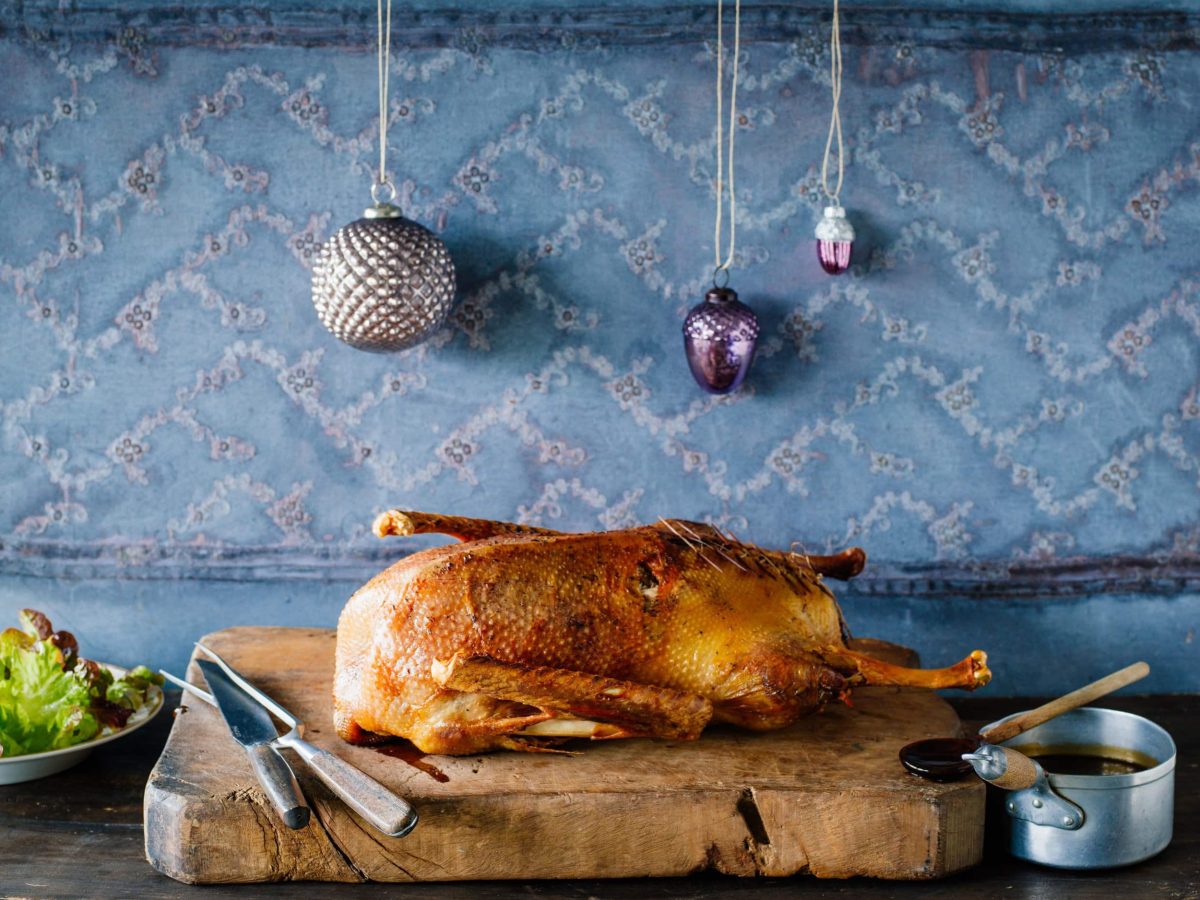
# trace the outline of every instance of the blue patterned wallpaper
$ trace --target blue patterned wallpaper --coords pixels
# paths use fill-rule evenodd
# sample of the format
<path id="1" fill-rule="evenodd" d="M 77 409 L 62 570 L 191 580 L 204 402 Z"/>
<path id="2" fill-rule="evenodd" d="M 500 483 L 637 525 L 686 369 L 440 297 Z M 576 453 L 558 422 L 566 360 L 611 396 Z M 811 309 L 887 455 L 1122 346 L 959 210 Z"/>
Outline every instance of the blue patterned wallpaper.
<path id="1" fill-rule="evenodd" d="M 374 59 L 364 48 L 230 35 L 219 47 L 129 24 L 102 39 L 12 27 L 0 41 L 0 197 L 0 417 L 0 575 L 12 579 L 358 579 L 409 545 L 377 546 L 366 530 L 375 511 L 395 505 L 588 530 L 676 516 L 711 520 L 756 543 L 823 550 L 861 543 L 872 558 L 861 593 L 933 595 L 1100 592 L 1176 597 L 1175 615 L 1194 623 L 1200 536 L 1200 118 L 1200 53 L 1147 38 L 1145 48 L 990 50 L 907 36 L 847 47 L 843 113 L 850 155 L 843 200 L 859 234 L 852 273 L 835 280 L 819 270 L 812 244 L 829 98 L 826 34 L 816 18 L 773 41 L 760 34 L 743 49 L 737 154 L 738 254 L 732 285 L 758 312 L 764 332 L 747 390 L 723 399 L 701 394 L 684 365 L 680 323 L 712 276 L 713 47 L 691 37 L 658 42 L 552 35 L 533 48 L 467 25 L 393 54 L 390 144 L 404 209 L 446 240 L 458 263 L 461 296 L 449 326 L 425 347 L 392 357 L 361 354 L 336 343 L 315 320 L 307 287 L 316 246 L 366 205 L 376 150 Z M 328 599 L 315 618 L 331 621 L 341 600 Z M 226 624 L 216 603 L 205 628 Z"/>

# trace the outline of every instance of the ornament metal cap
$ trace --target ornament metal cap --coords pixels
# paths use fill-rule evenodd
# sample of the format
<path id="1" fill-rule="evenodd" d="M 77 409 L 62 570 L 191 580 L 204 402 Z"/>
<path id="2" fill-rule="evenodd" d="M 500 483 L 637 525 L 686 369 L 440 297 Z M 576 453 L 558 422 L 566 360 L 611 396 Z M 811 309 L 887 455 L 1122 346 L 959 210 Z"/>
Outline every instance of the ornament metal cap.
<path id="1" fill-rule="evenodd" d="M 855 233 L 852 225 L 846 217 L 844 208 L 839 205 L 825 207 L 823 217 L 816 226 L 815 235 L 817 239 L 823 241 L 852 242 L 855 238 Z"/>
<path id="2" fill-rule="evenodd" d="M 402 211 L 400 207 L 389 202 L 377 203 L 363 211 L 364 218 L 371 219 L 385 219 L 398 218 L 402 216 Z"/>

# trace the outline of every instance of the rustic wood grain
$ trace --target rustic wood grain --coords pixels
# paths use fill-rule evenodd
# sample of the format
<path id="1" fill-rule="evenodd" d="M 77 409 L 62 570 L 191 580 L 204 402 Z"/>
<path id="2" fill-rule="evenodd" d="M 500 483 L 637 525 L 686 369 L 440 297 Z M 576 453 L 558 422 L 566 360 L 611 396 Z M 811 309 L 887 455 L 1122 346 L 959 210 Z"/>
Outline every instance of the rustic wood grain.
<path id="1" fill-rule="evenodd" d="M 205 642 L 310 725 L 309 740 L 340 755 L 415 804 L 422 821 L 407 838 L 390 839 L 369 828 L 298 764 L 297 774 L 314 810 L 313 823 L 295 832 L 279 823 L 254 778 L 248 761 L 213 708 L 186 699 L 145 793 L 146 852 L 153 866 L 173 878 L 194 884 L 309 879 L 327 881 L 448 881 L 482 879 L 610 878 L 715 871 L 738 876 L 804 873 L 830 878 L 865 875 L 894 879 L 930 879 L 976 864 L 982 847 L 984 789 L 977 780 L 941 785 L 914 779 L 899 767 L 895 753 L 910 739 L 959 733 L 959 720 L 949 705 L 933 694 L 895 688 L 870 688 L 855 693 L 852 707 L 837 705 L 787 730 L 763 735 L 716 727 L 695 742 L 616 741 L 578 744 L 579 755 L 499 753 L 467 758 L 429 757 L 422 761 L 445 781 L 402 760 L 340 741 L 331 727 L 332 630 L 236 627 L 204 638 Z M 888 645 L 869 641 L 858 648 L 884 655 Z M 192 664 L 187 677 L 200 681 Z"/>

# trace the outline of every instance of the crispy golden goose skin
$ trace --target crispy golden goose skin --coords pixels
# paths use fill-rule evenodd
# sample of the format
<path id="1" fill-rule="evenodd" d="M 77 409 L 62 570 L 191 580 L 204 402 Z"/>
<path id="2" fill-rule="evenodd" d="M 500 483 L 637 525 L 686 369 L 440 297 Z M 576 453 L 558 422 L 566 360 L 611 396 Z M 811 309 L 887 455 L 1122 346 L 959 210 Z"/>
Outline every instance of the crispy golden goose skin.
<path id="1" fill-rule="evenodd" d="M 866 554 L 856 548 L 828 558 L 773 552 L 731 540 L 710 526 L 674 520 L 627 530 L 573 535 L 505 523 L 393 510 L 375 520 L 379 536 L 444 532 L 463 542 L 411 554 L 371 580 L 351 597 L 338 622 L 334 699 L 336 731 L 347 741 L 361 744 L 399 735 L 429 754 L 472 754 L 496 749 L 545 750 L 564 737 L 694 739 L 713 720 L 760 731 L 784 727 L 863 683 L 975 689 L 991 677 L 981 650 L 947 669 L 923 670 L 899 667 L 847 650 L 841 611 L 821 576 L 845 579 L 860 573 Z"/>

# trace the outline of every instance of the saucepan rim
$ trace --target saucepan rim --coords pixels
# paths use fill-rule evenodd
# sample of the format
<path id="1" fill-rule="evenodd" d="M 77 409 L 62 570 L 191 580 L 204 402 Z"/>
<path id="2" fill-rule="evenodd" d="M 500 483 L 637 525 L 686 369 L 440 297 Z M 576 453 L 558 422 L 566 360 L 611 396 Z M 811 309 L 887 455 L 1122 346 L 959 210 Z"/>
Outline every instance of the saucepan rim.
<path id="1" fill-rule="evenodd" d="M 1136 722 L 1138 727 L 1147 728 L 1163 740 L 1170 753 L 1156 765 L 1143 771 L 1121 775 L 1069 775 L 1046 773 L 1050 786 L 1082 790 L 1117 790 L 1152 783 L 1174 772 L 1177 756 L 1177 748 L 1169 732 L 1153 721 L 1137 714 L 1101 707 L 1082 707 L 1070 711 L 1049 722 L 1021 734 L 1001 744 L 1018 750 L 1042 729 L 1054 725 L 1061 727 L 1068 724 L 1072 719 L 1121 718 Z M 1017 712 L 991 723 L 981 731 L 985 732 L 990 728 L 1022 714 Z M 1133 746 L 1128 749 L 1146 753 L 1146 747 Z M 1156 758 L 1162 754 L 1149 754 Z"/>

